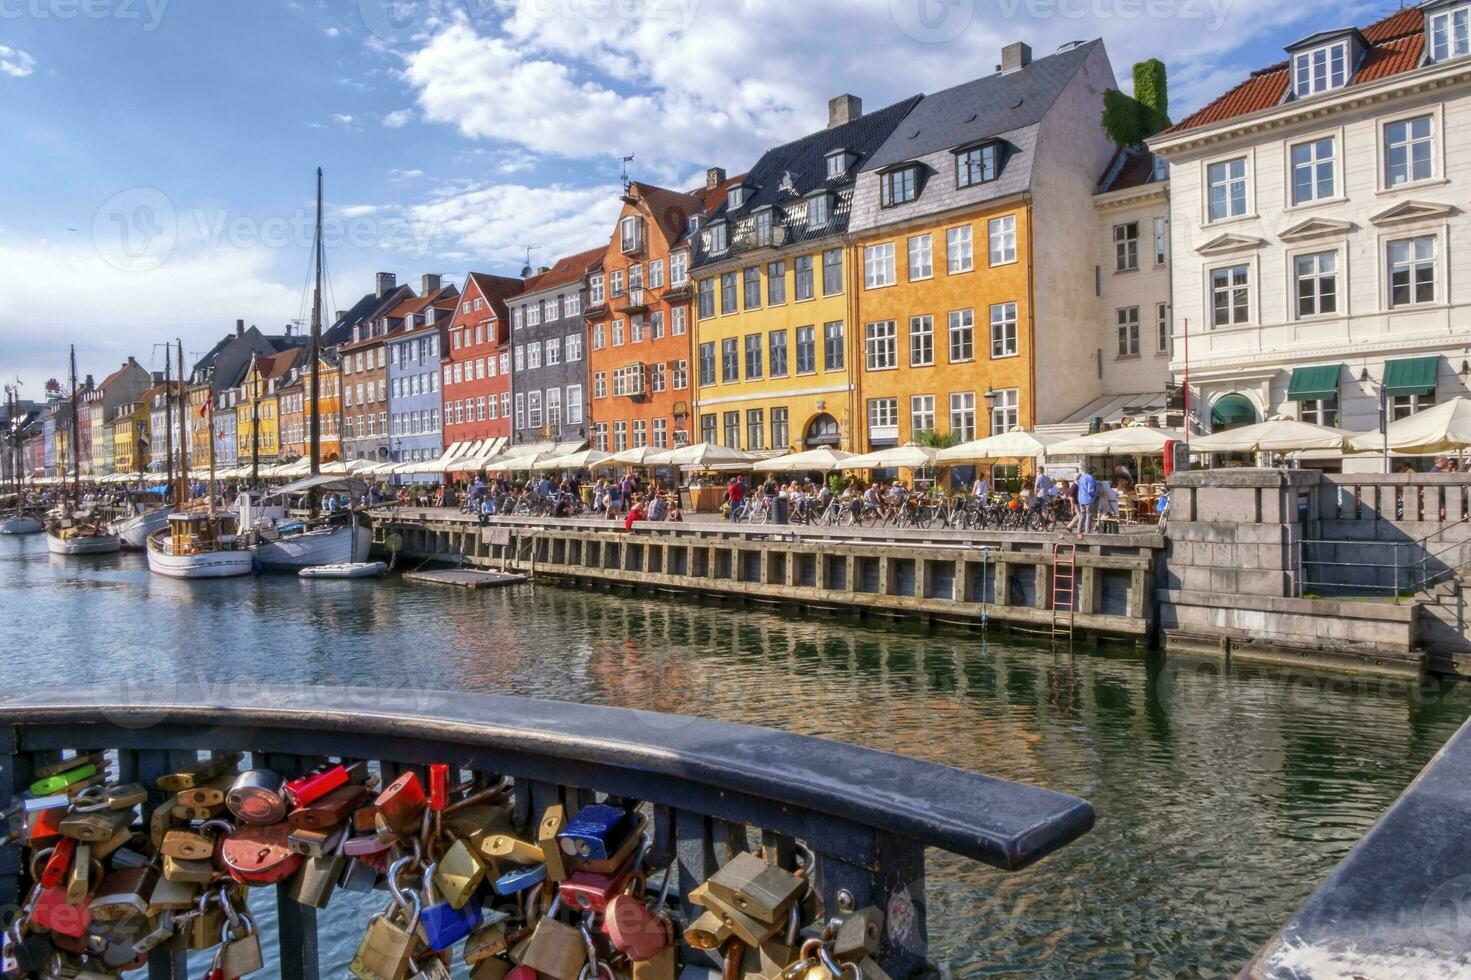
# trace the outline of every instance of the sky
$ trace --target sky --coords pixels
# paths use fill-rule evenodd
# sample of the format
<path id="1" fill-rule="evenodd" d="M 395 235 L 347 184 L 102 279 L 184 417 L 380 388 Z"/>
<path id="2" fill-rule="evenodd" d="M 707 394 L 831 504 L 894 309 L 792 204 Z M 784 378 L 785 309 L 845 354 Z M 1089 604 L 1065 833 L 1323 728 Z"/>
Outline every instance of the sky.
<path id="1" fill-rule="evenodd" d="M 1157 56 L 1169 66 L 1171 114 L 1178 119 L 1263 65 L 1283 59 L 1282 46 L 1317 29 L 1373 21 L 1394 10 L 1388 3 L 1249 0 L 0 0 L 0 128 L 7 136 L 0 185 L 0 378 L 39 400 L 46 378 L 65 379 L 68 344 L 77 345 L 80 371 L 103 377 L 129 356 L 161 370 L 163 342 L 182 337 L 187 357 L 206 350 L 240 319 L 272 333 L 308 316 L 315 167 L 325 168 L 328 311 L 349 308 L 383 270 L 415 284 L 428 271 L 460 284 L 468 270 L 516 275 L 530 253 L 534 266 L 607 242 L 616 212 L 623 156 L 631 177 L 684 190 L 701 184 L 707 166 L 742 172 L 767 148 L 822 128 L 831 96 L 856 93 L 871 110 L 917 93 L 938 91 L 994 71 L 1003 45 L 1021 39 L 1040 57 L 1067 41 L 1102 37 L 1125 92 L 1132 63 Z"/>

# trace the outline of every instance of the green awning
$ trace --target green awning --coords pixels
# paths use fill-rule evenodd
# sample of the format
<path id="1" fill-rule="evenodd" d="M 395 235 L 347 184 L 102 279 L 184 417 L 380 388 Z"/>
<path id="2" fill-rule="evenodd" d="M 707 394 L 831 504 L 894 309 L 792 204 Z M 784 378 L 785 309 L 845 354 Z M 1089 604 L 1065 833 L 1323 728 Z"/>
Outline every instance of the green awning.
<path id="1" fill-rule="evenodd" d="M 1220 399 L 1211 407 L 1212 432 L 1256 423 L 1257 419 L 1255 408 L 1247 398 L 1238 394 L 1228 394 Z"/>
<path id="2" fill-rule="evenodd" d="M 1335 397 L 1338 393 L 1342 364 L 1333 364 L 1297 368 L 1293 370 L 1289 386 L 1287 398 L 1293 401 L 1314 401 Z"/>
<path id="3" fill-rule="evenodd" d="M 1386 362 L 1383 384 L 1387 393 L 1393 396 L 1424 395 L 1435 391 L 1438 373 L 1439 357 L 1435 356 L 1391 360 Z"/>

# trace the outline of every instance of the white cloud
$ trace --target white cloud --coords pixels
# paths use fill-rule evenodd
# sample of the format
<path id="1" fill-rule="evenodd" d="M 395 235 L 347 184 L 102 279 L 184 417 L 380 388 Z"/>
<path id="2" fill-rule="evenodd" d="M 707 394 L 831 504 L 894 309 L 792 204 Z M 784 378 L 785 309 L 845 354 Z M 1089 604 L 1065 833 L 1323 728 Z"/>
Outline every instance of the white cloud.
<path id="1" fill-rule="evenodd" d="M 400 128 L 412 120 L 412 112 L 408 109 L 399 109 L 388 113 L 382 118 L 382 123 L 385 127 L 392 128 Z"/>
<path id="2" fill-rule="evenodd" d="M 468 256 L 477 272 L 520 265 L 527 246 L 538 246 L 537 255 L 546 260 L 606 244 L 621 206 L 616 185 L 587 188 L 562 186 L 536 187 L 502 184 L 486 184 L 444 192 L 405 210 L 405 221 L 428 236 L 434 254 L 445 257 Z"/>
<path id="3" fill-rule="evenodd" d="M 331 115 L 332 121 L 341 125 L 351 125 L 354 121 L 354 116 L 350 114 L 335 113 Z"/>
<path id="4" fill-rule="evenodd" d="M 423 170 L 415 169 L 399 169 L 395 168 L 389 170 L 389 177 L 393 180 L 407 180 L 421 178 L 425 175 Z"/>
<path id="5" fill-rule="evenodd" d="M 343 32 L 339 29 L 335 27 L 331 27 L 324 29 L 323 33 L 330 38 L 335 38 L 340 36 Z"/>
<path id="6" fill-rule="evenodd" d="M 33 73 L 36 63 L 35 58 L 27 52 L 21 49 L 6 45 L 0 45 L 0 74 L 16 77 L 26 77 Z"/>
<path id="7" fill-rule="evenodd" d="M 380 211 L 380 207 L 376 205 L 357 205 L 353 206 L 347 206 L 336 209 L 336 213 L 344 218 L 350 219 L 370 215 Z"/>

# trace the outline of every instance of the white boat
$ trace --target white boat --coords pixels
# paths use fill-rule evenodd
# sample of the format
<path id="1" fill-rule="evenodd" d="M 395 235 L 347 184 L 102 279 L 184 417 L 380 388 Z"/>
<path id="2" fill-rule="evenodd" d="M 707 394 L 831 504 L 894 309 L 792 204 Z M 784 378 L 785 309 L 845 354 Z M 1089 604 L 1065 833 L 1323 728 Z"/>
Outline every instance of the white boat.
<path id="1" fill-rule="evenodd" d="M 169 521 L 169 508 L 159 509 L 116 520 L 112 523 L 111 528 L 121 539 L 123 547 L 132 550 L 144 550 L 151 535 L 167 526 Z"/>
<path id="2" fill-rule="evenodd" d="M 255 553 L 262 567 L 267 569 L 295 571 L 313 566 L 358 563 L 367 561 L 372 547 L 371 529 L 355 524 L 312 527 L 299 531 L 272 529 L 258 532 Z"/>
<path id="3" fill-rule="evenodd" d="M 387 573 L 389 567 L 385 562 L 377 561 L 313 566 L 301 569 L 298 573 L 299 577 L 308 578 L 321 578 L 352 579 L 376 577 Z"/>
<path id="4" fill-rule="evenodd" d="M 108 533 L 101 525 L 77 525 L 47 531 L 48 548 L 51 554 L 69 556 L 118 553 L 121 547 L 120 538 L 115 534 Z"/>
<path id="5" fill-rule="evenodd" d="M 26 515 L 14 515 L 0 520 L 0 534 L 30 534 L 42 532 L 44 528 L 40 521 Z"/>
<path id="6" fill-rule="evenodd" d="M 167 515 L 167 527 L 154 532 L 147 540 L 147 554 L 150 570 L 157 574 L 181 579 L 220 578 L 251 574 L 254 568 L 254 555 L 246 548 L 240 545 L 232 517 L 203 514 L 172 513 Z"/>

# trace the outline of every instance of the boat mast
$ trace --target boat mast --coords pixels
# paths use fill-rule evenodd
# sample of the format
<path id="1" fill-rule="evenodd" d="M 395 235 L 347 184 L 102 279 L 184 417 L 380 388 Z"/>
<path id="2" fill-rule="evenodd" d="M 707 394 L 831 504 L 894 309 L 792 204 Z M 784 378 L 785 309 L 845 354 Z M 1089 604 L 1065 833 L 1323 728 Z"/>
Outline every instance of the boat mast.
<path id="1" fill-rule="evenodd" d="M 320 387 L 319 369 L 321 334 L 321 296 L 323 253 L 322 229 L 323 215 L 323 170 L 320 166 L 316 170 L 317 184 L 316 221 L 314 243 L 315 278 L 311 319 L 309 352 L 310 368 L 309 395 L 306 409 L 310 414 L 309 474 L 313 477 L 320 475 L 320 428 L 321 424 L 319 407 Z M 308 491 L 309 516 L 316 516 L 317 494 L 314 488 Z"/>
<path id="2" fill-rule="evenodd" d="M 70 451 L 73 473 L 73 510 L 80 510 L 79 442 L 78 407 L 78 390 L 75 348 L 73 344 L 70 349 L 71 413 L 71 427 Z"/>
<path id="3" fill-rule="evenodd" d="M 178 502 L 179 510 L 185 510 L 189 499 L 188 492 L 188 462 L 189 450 L 188 441 L 184 436 L 188 428 L 185 408 L 181 400 L 180 409 L 180 439 L 181 447 L 180 456 Z M 182 339 L 176 338 L 178 358 L 179 377 L 183 378 L 184 366 Z"/>
<path id="4" fill-rule="evenodd" d="M 174 480 L 173 411 L 172 357 L 166 346 L 165 369 L 165 421 L 166 457 L 166 485 L 171 493 L 175 487 Z"/>
<path id="5" fill-rule="evenodd" d="M 215 438 L 213 429 L 214 413 L 212 391 L 206 393 L 206 400 L 209 454 L 208 513 L 212 519 L 215 515 L 216 491 L 215 473 L 216 465 L 216 455 Z"/>

